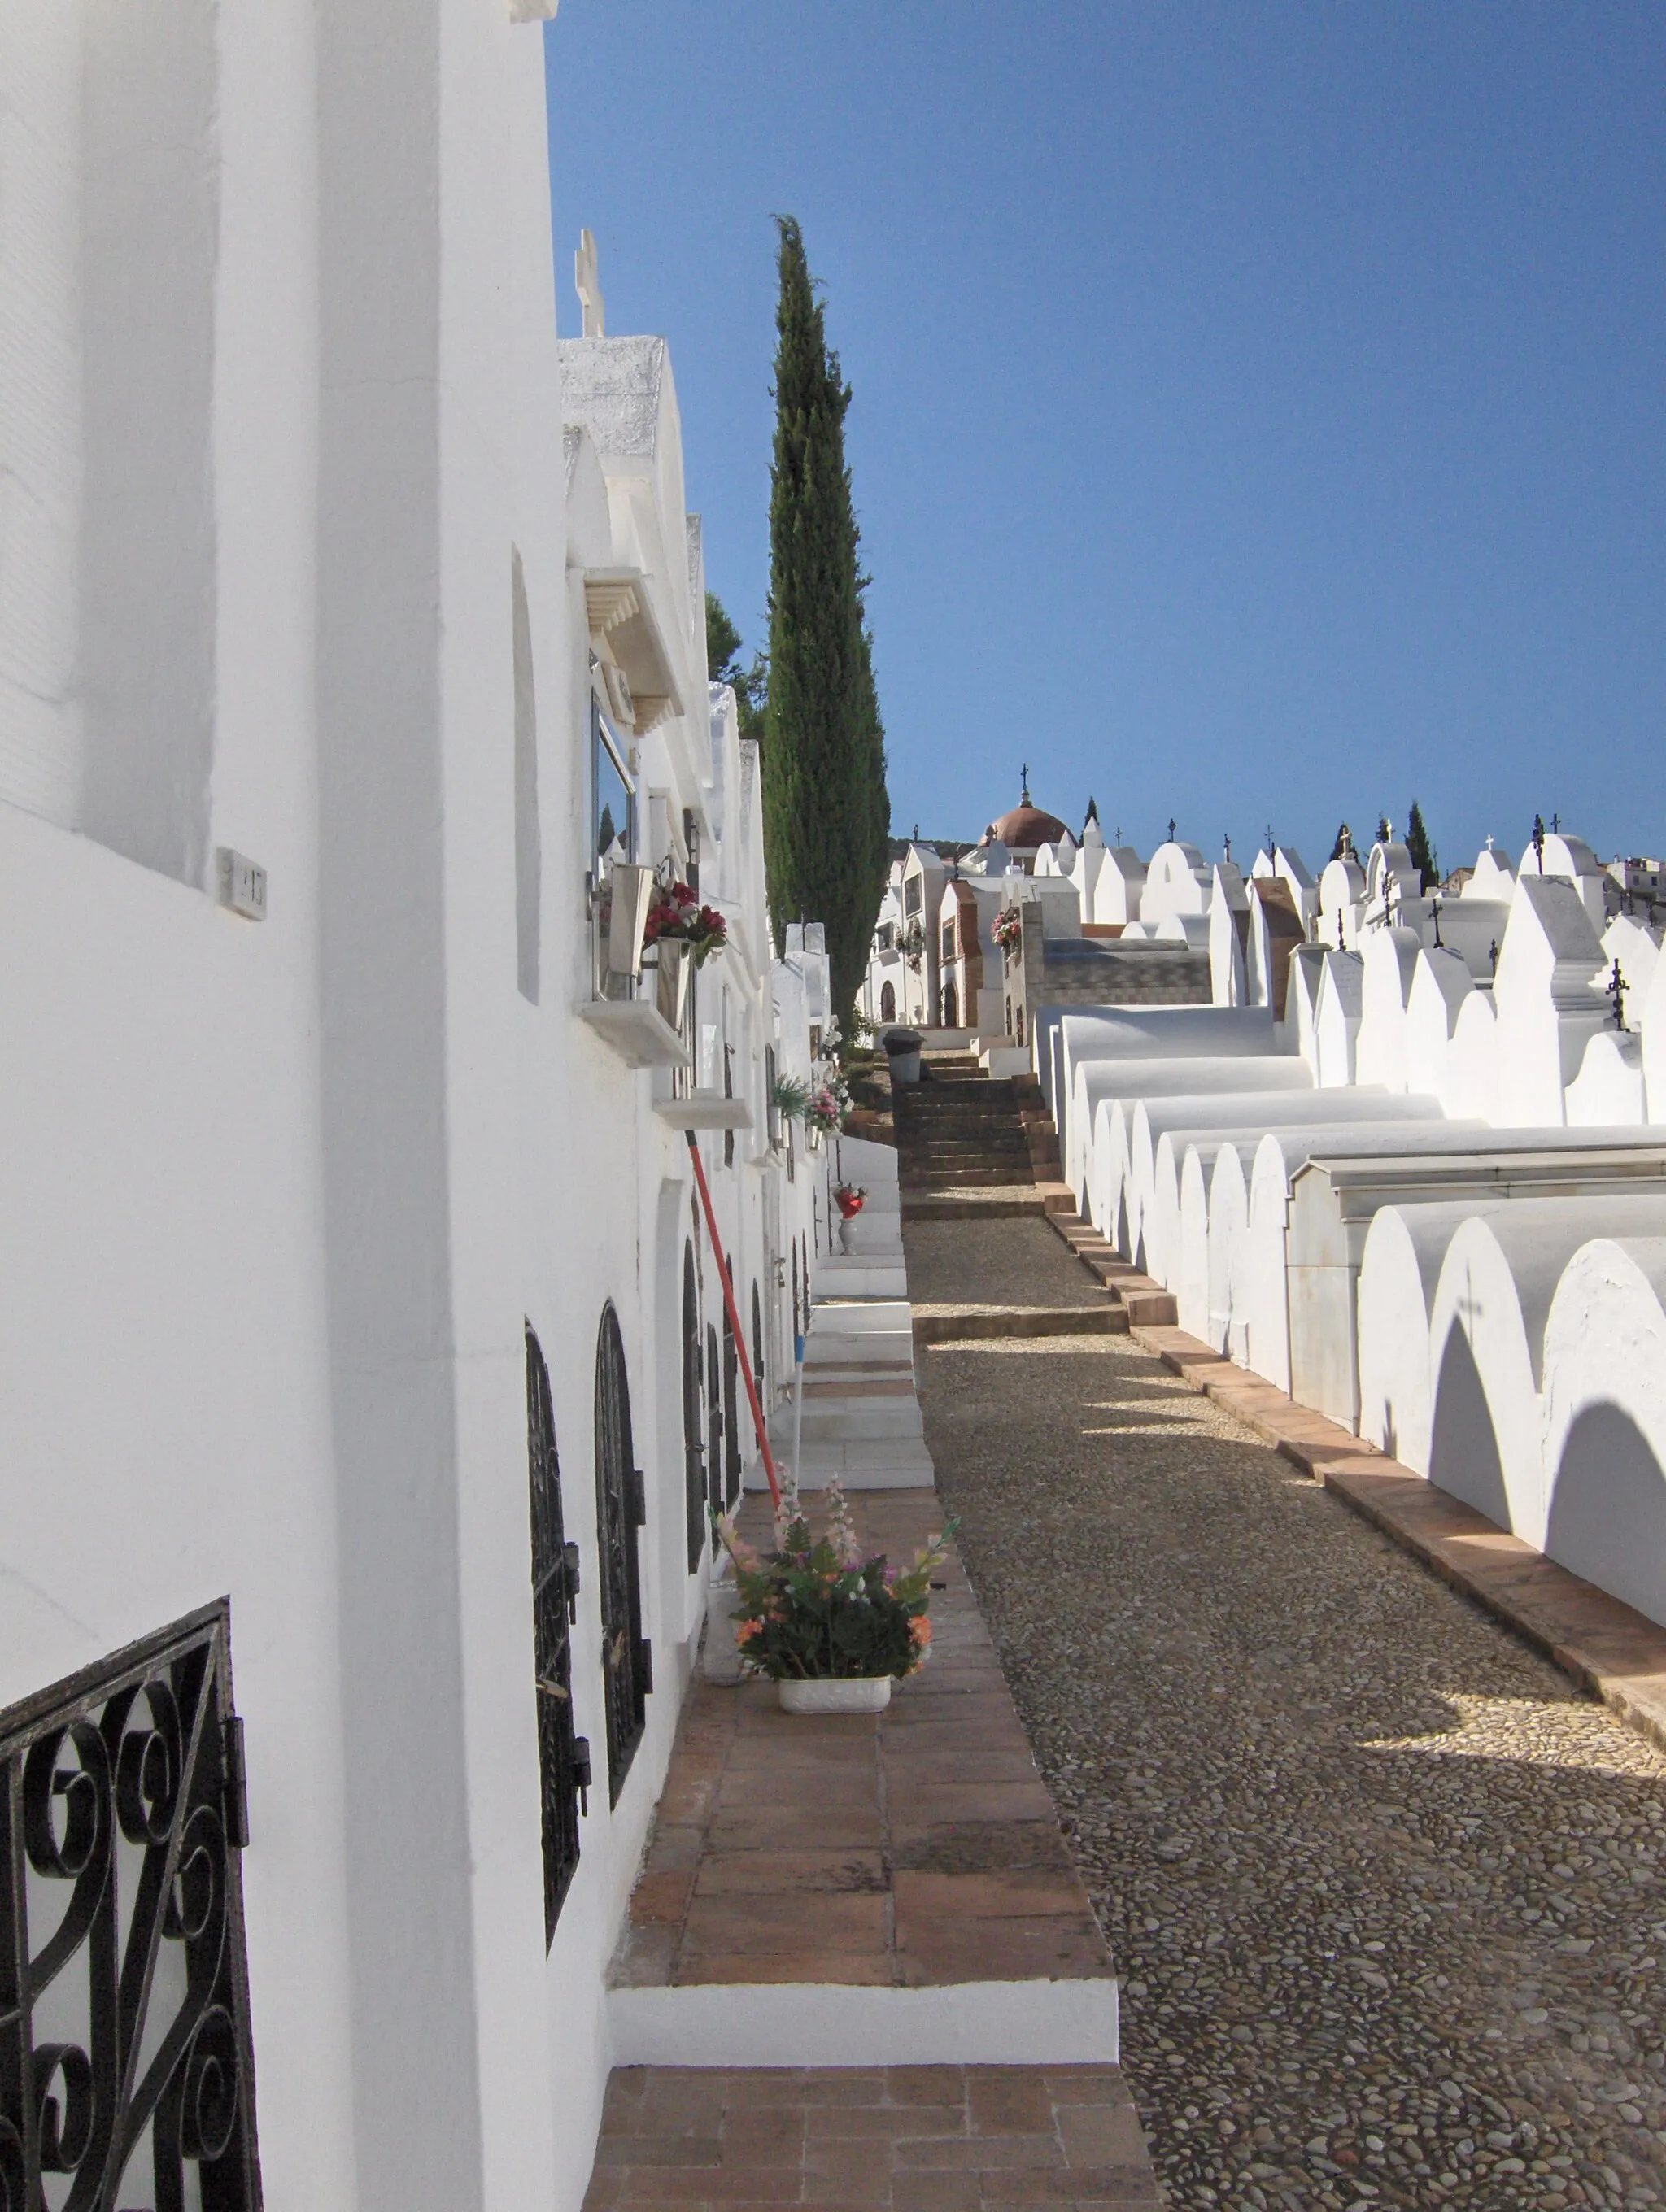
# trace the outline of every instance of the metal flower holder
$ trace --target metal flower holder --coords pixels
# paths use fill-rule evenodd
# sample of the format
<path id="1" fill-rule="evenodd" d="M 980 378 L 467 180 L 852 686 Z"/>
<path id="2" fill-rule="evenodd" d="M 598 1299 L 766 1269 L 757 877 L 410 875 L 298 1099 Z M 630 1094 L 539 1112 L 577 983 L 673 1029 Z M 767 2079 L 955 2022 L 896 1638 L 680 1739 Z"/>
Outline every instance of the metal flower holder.
<path id="1" fill-rule="evenodd" d="M 625 995 L 623 983 L 641 974 L 644 933 L 654 887 L 654 871 L 646 866 L 614 861 L 610 867 L 607 881 L 609 898 L 606 927 L 605 989 L 607 996 Z"/>
<path id="2" fill-rule="evenodd" d="M 693 948 L 688 939 L 666 937 L 657 940 L 655 950 L 658 963 L 656 997 L 657 1011 L 671 1028 L 680 1032 L 686 1012 L 692 973 L 695 964 Z"/>

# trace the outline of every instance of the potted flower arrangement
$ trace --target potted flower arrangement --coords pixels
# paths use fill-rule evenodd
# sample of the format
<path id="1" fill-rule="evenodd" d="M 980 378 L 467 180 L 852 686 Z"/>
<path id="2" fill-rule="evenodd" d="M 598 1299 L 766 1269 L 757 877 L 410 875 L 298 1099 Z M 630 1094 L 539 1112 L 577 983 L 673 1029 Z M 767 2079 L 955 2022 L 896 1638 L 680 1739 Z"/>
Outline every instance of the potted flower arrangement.
<path id="1" fill-rule="evenodd" d="M 927 1613 L 932 1574 L 944 1563 L 955 1522 L 928 1540 L 906 1571 L 891 1568 L 884 1554 L 866 1553 L 856 1535 L 842 1487 L 836 1480 L 829 1485 L 826 1534 L 815 1538 L 797 1498 L 790 1496 L 776 1524 L 776 1547 L 760 1556 L 739 1538 L 730 1518 L 720 1516 L 715 1525 L 733 1565 L 739 1613 L 736 1637 L 744 1670 L 776 1681 L 781 1707 L 791 1713 L 876 1712 L 889 1704 L 893 1682 L 916 1672 L 930 1653 L 931 1631 Z"/>
<path id="2" fill-rule="evenodd" d="M 865 1187 L 842 1182 L 834 1187 L 832 1195 L 841 1217 L 838 1232 L 840 1248 L 848 1254 L 852 1249 L 850 1224 L 864 1207 L 866 1194 Z"/>
<path id="3" fill-rule="evenodd" d="M 810 1085 L 801 1079 L 791 1076 L 781 1076 L 776 1080 L 772 1096 L 775 1109 L 783 1120 L 804 1121 L 808 1114 L 812 1096 Z"/>
<path id="4" fill-rule="evenodd" d="M 1009 959 L 1018 950 L 1022 939 L 1022 924 L 1020 909 L 1015 905 L 1004 908 L 997 916 L 991 927 L 991 934 L 995 943 Z"/>
<path id="5" fill-rule="evenodd" d="M 805 1116 L 809 1128 L 818 1134 L 833 1134 L 841 1130 L 850 1103 L 848 1086 L 842 1075 L 836 1073 L 811 1095 Z"/>
<path id="6" fill-rule="evenodd" d="M 680 1029 L 686 1005 L 690 975 L 727 944 L 727 929 L 725 917 L 715 908 L 701 903 L 687 884 L 677 880 L 659 890 L 647 915 L 643 940 L 655 948 L 658 964 L 657 1000 L 660 1012 L 672 1029 Z"/>

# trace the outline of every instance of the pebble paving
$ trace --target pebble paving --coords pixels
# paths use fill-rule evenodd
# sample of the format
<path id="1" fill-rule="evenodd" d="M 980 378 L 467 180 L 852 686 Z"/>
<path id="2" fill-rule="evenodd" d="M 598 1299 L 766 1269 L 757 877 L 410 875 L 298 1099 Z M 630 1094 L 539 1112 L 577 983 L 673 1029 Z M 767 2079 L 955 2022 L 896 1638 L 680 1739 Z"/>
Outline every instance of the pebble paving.
<path id="1" fill-rule="evenodd" d="M 1074 1337 L 952 1343 L 920 1351 L 920 1392 L 939 1486 L 1027 1731 L 1123 1979 L 1123 2059 L 1160 2175 L 1175 2207 L 1631 2207 L 1666 2203 L 1666 1759 L 1128 1339 Z M 905 1231 L 912 1297 L 1038 1302 L 1075 1262 L 1041 1222 L 915 1224 Z"/>

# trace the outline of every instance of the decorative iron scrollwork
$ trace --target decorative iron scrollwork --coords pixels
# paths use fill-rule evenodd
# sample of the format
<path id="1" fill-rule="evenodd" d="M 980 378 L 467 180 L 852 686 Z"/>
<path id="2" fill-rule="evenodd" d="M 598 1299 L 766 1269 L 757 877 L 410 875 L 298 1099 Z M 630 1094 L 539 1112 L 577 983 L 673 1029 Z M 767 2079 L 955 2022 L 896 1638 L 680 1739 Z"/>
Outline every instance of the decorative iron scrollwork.
<path id="1" fill-rule="evenodd" d="M 610 1803 L 616 1804 L 645 1727 L 647 1696 L 651 1693 L 651 1649 L 641 1633 L 641 1575 L 635 1531 L 646 1522 L 646 1484 L 634 1461 L 628 1377 L 622 1336 L 616 1310 L 610 1302 L 604 1309 L 598 1344 L 594 1407 L 598 1525 L 605 1692 L 607 1723 Z"/>
<path id="2" fill-rule="evenodd" d="M 579 1546 L 565 1539 L 561 1480 L 548 1368 L 530 1322 L 525 1330 L 536 1675 L 546 1950 L 551 1942 L 559 1912 L 580 1859 L 580 1808 L 587 1812 L 591 1775 L 588 1742 L 575 1734 L 570 1638 L 580 1585 Z"/>
<path id="3" fill-rule="evenodd" d="M 260 2205 L 239 1850 L 246 1838 L 240 1723 L 232 1712 L 228 1611 L 218 1603 L 0 1714 L 0 2212 L 124 2212 L 143 2202 L 162 2212 L 258 2212 Z"/>
<path id="4" fill-rule="evenodd" d="M 694 1245 L 685 1241 L 683 1274 L 681 1356 L 681 1388 L 684 1458 L 686 1562 L 689 1573 L 696 1571 L 702 1559 L 707 1526 L 702 1367 Z"/>

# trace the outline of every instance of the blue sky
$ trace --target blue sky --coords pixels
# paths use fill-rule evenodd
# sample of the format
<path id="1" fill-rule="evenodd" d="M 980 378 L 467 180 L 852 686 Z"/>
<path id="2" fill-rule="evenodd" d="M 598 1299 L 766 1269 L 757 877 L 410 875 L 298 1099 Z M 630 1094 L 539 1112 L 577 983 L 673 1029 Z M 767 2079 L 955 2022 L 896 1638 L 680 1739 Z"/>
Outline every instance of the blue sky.
<path id="1" fill-rule="evenodd" d="M 1148 852 L 1176 817 L 1183 837 L 1246 854 L 1266 827 L 1322 861 L 1341 818 L 1363 831 L 1420 799 L 1445 866 L 1469 859 L 1487 832 L 1518 852 L 1536 808 L 1611 853 L 1666 846 L 1666 9 L 1651 6 L 1048 4 L 1048 0 L 567 0 L 546 36 L 561 319 L 575 328 L 571 255 L 581 224 L 597 233 L 610 331 L 666 334 L 683 406 L 690 504 L 704 514 L 708 574 L 751 647 L 765 626 L 776 210 L 798 215 L 854 399 L 848 425 L 897 830 L 973 836 L 1015 797 L 1024 759 L 1036 799 L 1077 825 L 1093 793 L 1104 822 Z"/>

